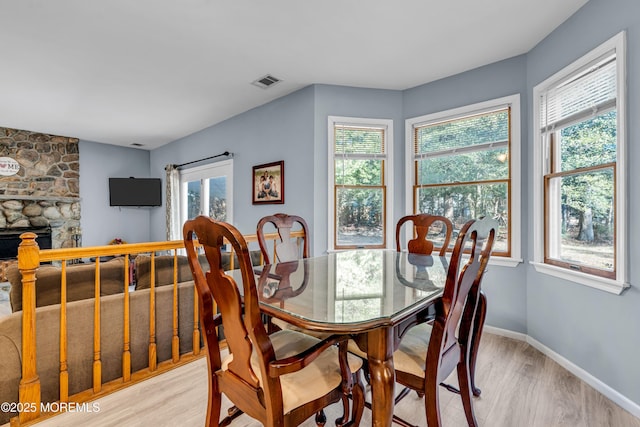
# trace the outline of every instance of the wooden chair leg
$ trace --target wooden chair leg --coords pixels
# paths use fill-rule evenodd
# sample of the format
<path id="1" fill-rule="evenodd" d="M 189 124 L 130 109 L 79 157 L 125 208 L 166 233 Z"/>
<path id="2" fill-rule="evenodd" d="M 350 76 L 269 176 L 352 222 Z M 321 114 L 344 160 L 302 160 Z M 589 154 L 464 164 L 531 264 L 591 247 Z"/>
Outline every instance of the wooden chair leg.
<path id="1" fill-rule="evenodd" d="M 469 427 L 477 427 L 478 425 L 474 414 L 472 396 L 470 372 L 467 364 L 464 360 L 459 362 L 457 368 L 458 380 L 460 388 L 460 394 L 463 406 Z"/>
<path id="2" fill-rule="evenodd" d="M 325 425 L 326 423 L 326 416 L 323 410 L 320 410 L 317 414 L 316 412 L 315 421 L 317 426 L 321 427 Z"/>
<path id="3" fill-rule="evenodd" d="M 228 409 L 227 416 L 220 422 L 220 426 L 218 427 L 225 427 L 231 425 L 234 419 L 235 419 L 244 413 L 242 411 L 234 405 Z"/>
<path id="4" fill-rule="evenodd" d="M 427 372 L 425 392 L 425 406 L 427 425 L 430 426 L 434 426 L 438 427 L 442 425 L 439 409 L 439 385 L 436 379 L 436 373 Z"/>
<path id="5" fill-rule="evenodd" d="M 221 395 L 219 391 L 217 391 L 217 386 L 214 384 L 212 388 L 213 389 L 210 394 L 210 400 L 208 405 L 206 425 L 208 427 L 219 427 L 219 423 L 221 410 Z"/>
<path id="6" fill-rule="evenodd" d="M 476 361 L 481 337 L 486 317 L 487 305 L 487 299 L 485 294 L 480 290 L 473 327 L 473 333 L 472 331 L 469 365 L 469 371 L 471 388 L 474 396 L 480 396 L 481 390 L 475 385 L 475 375 Z"/>
<path id="7" fill-rule="evenodd" d="M 351 395 L 347 393 L 348 394 L 343 394 L 341 401 L 342 402 L 343 412 L 341 417 L 336 419 L 335 421 L 335 425 L 339 427 L 348 425 L 347 422 L 350 412 L 349 398 Z"/>
<path id="8" fill-rule="evenodd" d="M 352 390 L 352 402 L 353 400 L 352 410 L 353 416 L 351 422 L 348 424 L 351 426 L 359 426 L 363 413 L 364 409 L 365 397 L 365 386 L 362 377 L 361 371 L 358 371 L 355 376 L 354 386 Z"/>
<path id="9" fill-rule="evenodd" d="M 341 386 L 342 390 L 342 400 L 343 412 L 342 416 L 335 421 L 336 426 L 345 426 L 348 422 L 350 411 L 349 399 L 352 393 L 353 385 L 354 382 L 348 362 L 348 349 L 347 342 L 343 341 L 338 344 L 339 360 L 342 376 L 342 382 Z"/>

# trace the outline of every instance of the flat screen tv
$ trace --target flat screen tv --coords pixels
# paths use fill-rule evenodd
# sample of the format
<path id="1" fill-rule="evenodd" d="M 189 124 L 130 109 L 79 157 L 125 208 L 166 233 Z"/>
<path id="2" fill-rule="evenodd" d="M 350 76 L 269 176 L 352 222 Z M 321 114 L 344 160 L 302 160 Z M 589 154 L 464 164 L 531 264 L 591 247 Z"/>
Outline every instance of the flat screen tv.
<path id="1" fill-rule="evenodd" d="M 162 206 L 161 183 L 161 179 L 157 178 L 131 178 L 109 178 L 109 190 L 110 206 L 130 206 L 134 207 L 153 206 Z"/>

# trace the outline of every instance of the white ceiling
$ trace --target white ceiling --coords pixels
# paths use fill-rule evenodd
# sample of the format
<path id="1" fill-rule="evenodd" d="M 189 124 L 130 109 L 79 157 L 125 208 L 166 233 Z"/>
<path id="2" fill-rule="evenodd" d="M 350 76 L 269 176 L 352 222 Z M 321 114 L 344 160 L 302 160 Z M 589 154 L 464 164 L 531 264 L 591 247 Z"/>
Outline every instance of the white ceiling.
<path id="1" fill-rule="evenodd" d="M 588 0 L 401 0 L 107 0 L 0 0 L 0 126 L 80 138 L 84 140 L 126 146 L 137 143 L 144 149 L 156 148 L 313 83 L 402 90 L 527 52 Z M 284 80 L 266 91 L 250 84 L 267 73 Z"/>

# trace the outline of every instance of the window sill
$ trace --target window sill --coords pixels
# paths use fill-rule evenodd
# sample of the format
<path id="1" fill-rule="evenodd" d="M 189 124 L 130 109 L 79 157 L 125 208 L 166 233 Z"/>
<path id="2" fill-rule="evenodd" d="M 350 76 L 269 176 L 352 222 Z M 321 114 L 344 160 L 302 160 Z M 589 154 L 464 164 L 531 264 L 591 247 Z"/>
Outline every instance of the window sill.
<path id="1" fill-rule="evenodd" d="M 630 286 L 629 284 L 614 280 L 594 276 L 579 272 L 570 271 L 563 268 L 533 261 L 529 263 L 539 272 L 587 286 L 614 294 L 619 295 L 627 288 Z"/>
<path id="2" fill-rule="evenodd" d="M 493 265 L 507 267 L 515 267 L 524 261 L 521 259 L 505 257 L 493 256 L 489 259 L 489 265 Z"/>

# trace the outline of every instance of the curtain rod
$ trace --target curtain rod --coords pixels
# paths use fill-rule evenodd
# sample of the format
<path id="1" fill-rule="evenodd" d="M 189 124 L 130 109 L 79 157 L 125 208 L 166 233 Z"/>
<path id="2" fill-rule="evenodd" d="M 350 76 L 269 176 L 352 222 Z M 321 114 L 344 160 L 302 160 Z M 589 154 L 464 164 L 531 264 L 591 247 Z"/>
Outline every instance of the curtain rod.
<path id="1" fill-rule="evenodd" d="M 223 156 L 229 156 L 233 157 L 233 153 L 231 153 L 227 151 L 224 152 L 220 154 L 204 158 L 180 164 L 174 164 L 173 166 L 176 168 L 195 163 Z"/>

